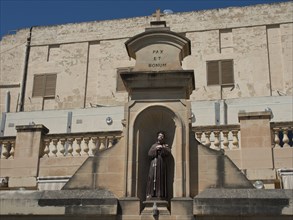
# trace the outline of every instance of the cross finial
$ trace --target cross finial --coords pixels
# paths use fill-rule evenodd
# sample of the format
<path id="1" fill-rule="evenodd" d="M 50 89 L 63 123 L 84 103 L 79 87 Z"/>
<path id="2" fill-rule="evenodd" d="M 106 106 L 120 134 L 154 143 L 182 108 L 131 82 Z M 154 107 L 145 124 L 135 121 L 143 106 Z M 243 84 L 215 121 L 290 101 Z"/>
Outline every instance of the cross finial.
<path id="1" fill-rule="evenodd" d="M 156 21 L 160 21 L 160 17 L 164 15 L 164 14 L 161 13 L 160 10 L 161 9 L 157 9 L 155 14 L 152 15 L 155 17 L 156 17 Z"/>

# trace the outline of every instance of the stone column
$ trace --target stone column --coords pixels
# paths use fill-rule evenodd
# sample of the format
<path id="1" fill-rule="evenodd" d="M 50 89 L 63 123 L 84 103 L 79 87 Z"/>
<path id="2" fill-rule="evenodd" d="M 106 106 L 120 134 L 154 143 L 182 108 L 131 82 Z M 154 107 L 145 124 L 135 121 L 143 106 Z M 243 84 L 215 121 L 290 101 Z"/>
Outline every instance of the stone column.
<path id="1" fill-rule="evenodd" d="M 275 179 L 275 174 L 273 170 L 273 161 L 272 146 L 270 125 L 271 113 L 262 111 L 260 112 L 242 112 L 238 114 L 240 124 L 241 138 L 241 169 L 245 169 L 248 179 L 252 180 L 256 180 Z"/>
<path id="2" fill-rule="evenodd" d="M 21 188 L 23 187 L 32 189 L 37 187 L 36 177 L 38 176 L 40 152 L 43 148 L 42 137 L 43 135 L 48 133 L 50 131 L 43 125 L 39 124 L 37 125 L 24 125 L 16 126 L 17 133 L 16 136 L 15 151 L 14 158 L 12 175 L 9 179 L 9 187 L 17 188 Z"/>

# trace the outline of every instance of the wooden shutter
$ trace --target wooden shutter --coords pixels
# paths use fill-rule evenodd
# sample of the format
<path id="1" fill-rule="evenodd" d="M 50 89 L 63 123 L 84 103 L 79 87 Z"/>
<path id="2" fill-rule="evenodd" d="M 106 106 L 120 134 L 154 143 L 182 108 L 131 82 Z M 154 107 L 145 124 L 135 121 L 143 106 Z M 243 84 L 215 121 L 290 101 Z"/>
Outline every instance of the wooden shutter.
<path id="1" fill-rule="evenodd" d="M 219 61 L 208 61 L 207 64 L 207 85 L 219 85 L 220 81 L 219 80 Z"/>
<path id="2" fill-rule="evenodd" d="M 56 86 L 56 84 L 57 74 L 50 74 L 46 75 L 45 91 L 44 94 L 45 97 L 51 97 L 55 96 Z"/>
<path id="3" fill-rule="evenodd" d="M 40 75 L 35 75 L 34 77 L 33 92 L 32 97 L 53 97 L 55 96 L 56 86 L 57 74 L 38 74 Z"/>
<path id="4" fill-rule="evenodd" d="M 44 92 L 45 82 L 45 75 L 35 75 L 34 78 L 33 90 L 32 97 L 42 97 Z"/>
<path id="5" fill-rule="evenodd" d="M 221 63 L 221 84 L 223 85 L 232 84 L 234 83 L 233 70 L 233 60 L 222 60 Z"/>

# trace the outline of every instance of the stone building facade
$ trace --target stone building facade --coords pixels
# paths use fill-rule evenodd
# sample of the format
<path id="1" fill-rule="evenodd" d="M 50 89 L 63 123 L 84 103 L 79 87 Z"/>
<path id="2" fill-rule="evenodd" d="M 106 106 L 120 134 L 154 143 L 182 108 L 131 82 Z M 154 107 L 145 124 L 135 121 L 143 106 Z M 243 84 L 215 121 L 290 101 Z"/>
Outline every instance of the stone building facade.
<path id="1" fill-rule="evenodd" d="M 125 19 L 71 24 L 43 27 L 35 27 L 20 30 L 14 35 L 4 36 L 1 42 L 1 112 L 5 112 L 5 100 L 6 92 L 10 91 L 10 113 L 22 110 L 26 112 L 35 111 L 89 108 L 96 105 L 116 106 L 124 104 L 127 100 L 127 93 L 121 88 L 117 88 L 117 69 L 134 66 L 134 59 L 129 59 L 124 44 L 129 38 L 144 31 L 144 30 L 154 18 L 150 16 Z M 232 99 L 288 96 L 292 95 L 292 43 L 292 32 L 291 11 L 292 7 L 290 3 L 281 3 L 279 4 L 249 6 L 251 7 L 220 9 L 164 15 L 161 19 L 165 20 L 172 31 L 182 34 L 191 40 L 191 55 L 185 58 L 182 63 L 183 69 L 193 69 L 196 77 L 196 88 L 189 99 L 193 102 L 201 101 L 228 100 Z M 207 83 L 207 61 L 233 60 L 233 76 L 229 83 Z M 33 95 L 33 88 L 34 76 L 40 74 L 57 74 L 55 94 L 49 95 L 45 98 Z"/>
<path id="2" fill-rule="evenodd" d="M 173 168 L 168 187 L 172 189 L 167 202 L 157 202 L 161 219 L 212 219 L 218 216 L 223 219 L 238 219 L 283 218 L 289 218 L 292 213 L 292 187 L 293 160 L 292 133 L 292 45 L 293 39 L 292 2 L 274 4 L 160 15 L 157 22 L 153 16 L 135 18 L 40 27 L 19 30 L 15 35 L 5 35 L 1 41 L 1 146 L 0 175 L 2 179 L 1 192 L 1 214 L 9 218 L 18 215 L 29 218 L 54 216 L 65 219 L 73 215 L 104 219 L 148 219 L 159 218 L 153 213 L 155 203 L 145 203 L 144 186 L 147 160 L 144 156 L 157 130 L 162 129 L 167 131 L 172 148 Z M 252 186 L 266 189 L 256 191 Z M 278 201 L 279 206 L 274 206 L 274 201 Z"/>

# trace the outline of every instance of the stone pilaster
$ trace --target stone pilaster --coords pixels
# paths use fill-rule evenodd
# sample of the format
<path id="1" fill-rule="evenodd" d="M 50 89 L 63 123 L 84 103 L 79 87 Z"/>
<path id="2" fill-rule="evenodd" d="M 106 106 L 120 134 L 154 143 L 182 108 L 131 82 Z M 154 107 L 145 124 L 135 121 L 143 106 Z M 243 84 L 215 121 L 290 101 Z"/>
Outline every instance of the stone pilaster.
<path id="1" fill-rule="evenodd" d="M 246 170 L 247 177 L 251 180 L 262 179 L 274 179 L 273 162 L 272 146 L 272 142 L 270 126 L 271 112 L 259 111 L 261 112 L 240 112 L 238 115 L 240 124 L 241 138 L 241 169 Z"/>
<path id="2" fill-rule="evenodd" d="M 9 187 L 16 188 L 36 188 L 37 186 L 36 178 L 38 175 L 39 160 L 40 156 L 40 152 L 43 148 L 42 137 L 43 135 L 48 133 L 50 131 L 43 125 L 39 124 L 37 125 L 26 125 L 16 126 L 17 134 L 16 136 L 15 151 L 12 174 L 9 180 Z"/>

